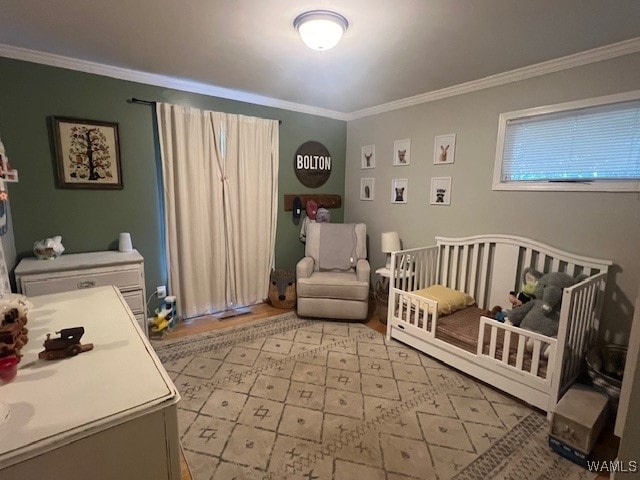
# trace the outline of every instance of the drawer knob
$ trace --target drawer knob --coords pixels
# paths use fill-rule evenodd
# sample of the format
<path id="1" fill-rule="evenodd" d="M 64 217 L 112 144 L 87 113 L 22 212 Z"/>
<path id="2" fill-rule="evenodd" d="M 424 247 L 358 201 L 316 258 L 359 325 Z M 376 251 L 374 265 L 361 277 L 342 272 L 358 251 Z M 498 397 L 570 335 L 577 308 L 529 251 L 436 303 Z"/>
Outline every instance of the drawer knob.
<path id="1" fill-rule="evenodd" d="M 85 281 L 84 281 L 77 284 L 77 288 L 79 289 L 83 289 L 95 287 L 95 281 L 89 280 Z"/>

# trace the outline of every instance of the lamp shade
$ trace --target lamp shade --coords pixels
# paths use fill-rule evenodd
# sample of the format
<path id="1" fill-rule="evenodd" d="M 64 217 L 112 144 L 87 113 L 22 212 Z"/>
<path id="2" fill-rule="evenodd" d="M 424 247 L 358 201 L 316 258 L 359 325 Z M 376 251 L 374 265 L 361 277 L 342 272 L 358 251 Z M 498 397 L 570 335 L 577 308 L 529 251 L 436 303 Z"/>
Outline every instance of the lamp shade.
<path id="1" fill-rule="evenodd" d="M 381 236 L 381 252 L 388 253 L 392 252 L 401 250 L 399 234 L 396 232 L 383 232 Z"/>
<path id="2" fill-rule="evenodd" d="M 325 51 L 334 47 L 340 40 L 348 25 L 347 20 L 341 15 L 331 11 L 319 10 L 302 13 L 294 21 L 294 26 L 298 31 L 303 41 L 309 48 L 319 51 Z"/>

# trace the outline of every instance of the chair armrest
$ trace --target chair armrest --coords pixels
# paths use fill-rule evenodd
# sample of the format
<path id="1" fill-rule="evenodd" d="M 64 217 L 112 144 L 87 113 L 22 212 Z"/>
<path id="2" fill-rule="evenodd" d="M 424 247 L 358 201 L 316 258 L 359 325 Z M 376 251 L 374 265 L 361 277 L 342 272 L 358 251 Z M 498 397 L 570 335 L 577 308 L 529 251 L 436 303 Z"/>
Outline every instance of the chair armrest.
<path id="1" fill-rule="evenodd" d="M 358 281 L 365 282 L 369 283 L 370 277 L 370 266 L 369 262 L 365 259 L 358 259 L 356 266 L 356 273 Z"/>
<path id="2" fill-rule="evenodd" d="M 297 263 L 296 268 L 296 278 L 300 279 L 301 278 L 309 278 L 314 270 L 314 261 L 312 257 L 304 257 Z"/>

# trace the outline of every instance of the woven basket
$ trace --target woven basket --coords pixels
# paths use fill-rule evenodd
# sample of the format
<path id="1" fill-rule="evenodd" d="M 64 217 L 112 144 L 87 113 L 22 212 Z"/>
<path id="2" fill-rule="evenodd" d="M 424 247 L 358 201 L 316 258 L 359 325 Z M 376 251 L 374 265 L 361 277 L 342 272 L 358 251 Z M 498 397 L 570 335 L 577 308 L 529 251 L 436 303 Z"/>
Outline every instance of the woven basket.
<path id="1" fill-rule="evenodd" d="M 586 357 L 587 371 L 593 383 L 595 389 L 607 395 L 611 398 L 612 402 L 617 404 L 620 394 L 626 358 L 627 350 L 624 346 L 610 344 L 592 348 L 587 352 Z"/>

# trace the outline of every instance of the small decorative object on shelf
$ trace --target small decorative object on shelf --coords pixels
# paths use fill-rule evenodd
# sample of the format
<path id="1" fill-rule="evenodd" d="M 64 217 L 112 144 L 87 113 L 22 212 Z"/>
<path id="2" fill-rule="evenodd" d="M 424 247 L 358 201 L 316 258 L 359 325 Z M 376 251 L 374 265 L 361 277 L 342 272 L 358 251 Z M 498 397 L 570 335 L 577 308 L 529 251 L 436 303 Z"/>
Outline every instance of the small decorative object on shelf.
<path id="1" fill-rule="evenodd" d="M 17 372 L 17 365 L 20 361 L 22 356 L 20 352 L 23 346 L 28 342 L 27 315 L 30 305 L 24 296 L 20 295 L 10 294 L 0 300 L 0 383 L 7 383 L 14 379 Z"/>
<path id="2" fill-rule="evenodd" d="M 47 360 L 52 360 L 75 356 L 80 353 L 93 350 L 93 343 L 81 344 L 80 340 L 84 333 L 84 327 L 73 327 L 62 329 L 56 333 L 60 335 L 58 338 L 51 338 L 51 334 L 47 334 L 47 337 L 43 345 L 45 349 L 38 355 L 40 359 Z"/>
<path id="3" fill-rule="evenodd" d="M 37 258 L 45 260 L 52 260 L 56 258 L 62 254 L 66 250 L 62 244 L 62 236 L 55 236 L 50 238 L 49 238 L 38 241 L 34 243 L 33 251 Z"/>

